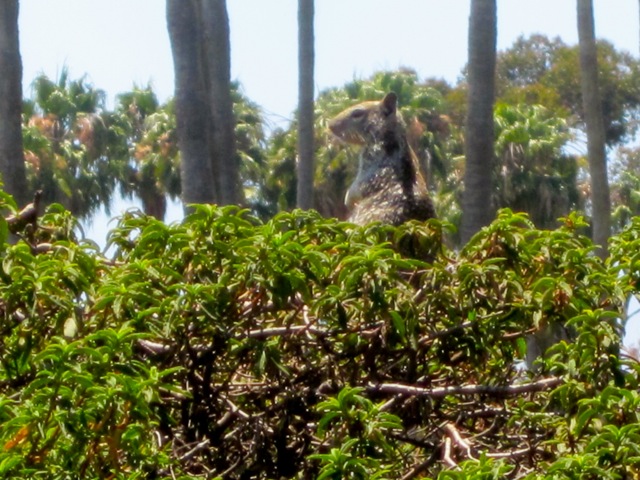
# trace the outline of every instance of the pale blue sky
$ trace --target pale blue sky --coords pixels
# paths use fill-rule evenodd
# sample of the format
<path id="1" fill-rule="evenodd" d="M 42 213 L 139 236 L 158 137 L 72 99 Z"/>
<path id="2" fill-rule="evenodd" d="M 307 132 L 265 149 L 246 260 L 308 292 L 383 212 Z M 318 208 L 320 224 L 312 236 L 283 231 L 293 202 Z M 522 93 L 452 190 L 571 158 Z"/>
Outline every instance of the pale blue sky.
<path id="1" fill-rule="evenodd" d="M 166 29 L 165 0 L 21 0 L 20 27 L 25 89 L 25 95 L 29 95 L 29 84 L 40 71 L 54 78 L 65 63 L 75 77 L 86 73 L 96 86 L 107 91 L 111 102 L 117 93 L 129 90 L 134 82 L 141 86 L 151 81 L 161 100 L 173 95 L 173 79 L 171 53 Z M 316 92 L 329 87 L 342 85 L 354 77 L 366 77 L 377 70 L 408 66 L 416 69 L 421 77 L 443 77 L 451 82 L 455 81 L 466 61 L 469 0 L 316 0 Z M 228 0 L 232 49 L 232 76 L 243 83 L 246 94 L 263 107 L 273 120 L 289 118 L 296 105 L 297 90 L 296 0 Z M 498 45 L 500 49 L 510 46 L 518 35 L 539 32 L 552 36 L 559 35 L 568 43 L 576 42 L 575 0 L 498 0 Z M 618 47 L 637 54 L 639 39 L 637 0 L 595 0 L 596 34 L 610 40 Z"/>

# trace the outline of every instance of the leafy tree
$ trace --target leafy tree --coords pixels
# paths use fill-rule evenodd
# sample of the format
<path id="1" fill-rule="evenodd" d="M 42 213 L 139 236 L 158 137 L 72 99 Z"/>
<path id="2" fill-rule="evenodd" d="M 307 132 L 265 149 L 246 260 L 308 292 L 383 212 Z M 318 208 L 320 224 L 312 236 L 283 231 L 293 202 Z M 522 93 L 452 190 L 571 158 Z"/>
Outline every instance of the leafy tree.
<path id="1" fill-rule="evenodd" d="M 109 118 L 110 131 L 120 145 L 113 155 L 126 160 L 121 163 L 123 170 L 117 174 L 123 195 L 140 197 L 144 212 L 161 220 L 165 217 L 166 197 L 176 199 L 181 195 L 180 156 L 177 147 L 177 131 L 175 111 L 175 103 L 172 99 L 164 105 L 159 105 L 156 96 L 149 86 L 143 89 L 135 88 L 130 92 L 119 95 L 116 110 Z M 265 137 L 262 113 L 258 105 L 251 101 L 242 93 L 240 84 L 234 81 L 231 91 L 236 127 L 236 161 L 241 167 L 240 173 L 249 206 L 258 213 L 263 213 L 263 201 L 260 196 L 265 175 Z"/>
<path id="2" fill-rule="evenodd" d="M 559 79 L 555 71 L 560 70 L 559 63 L 571 56 L 573 62 L 564 63 L 562 68 L 571 68 L 572 74 L 577 74 L 578 62 L 577 55 L 567 55 L 575 50 L 569 47 L 558 37 L 551 39 L 541 34 L 534 34 L 528 37 L 521 36 L 515 40 L 511 47 L 497 53 L 496 74 L 496 94 L 499 102 L 510 104 L 528 103 L 544 105 L 548 109 L 557 113 L 564 118 L 577 111 L 582 111 L 582 107 L 576 104 L 574 96 L 570 99 L 565 96 L 570 93 L 557 84 Z M 575 91 L 570 94 L 575 95 Z"/>
<path id="3" fill-rule="evenodd" d="M 0 78 L 0 174 L 8 192 L 12 194 L 18 203 L 22 205 L 28 201 L 30 195 L 27 185 L 22 144 L 21 118 L 22 94 L 22 65 L 19 48 L 18 19 L 19 4 L 18 0 L 9 0 L 0 4 L 0 70 L 2 74 Z"/>
<path id="4" fill-rule="evenodd" d="M 468 108 L 465 126 L 465 166 L 461 234 L 464 243 L 482 227 L 490 223 L 494 215 L 494 208 L 489 200 L 492 190 L 492 178 L 491 173 L 494 162 L 493 131 L 493 107 L 495 96 L 495 80 L 497 21 L 496 4 L 495 0 L 472 0 L 471 5 L 471 12 L 469 21 L 468 50 L 469 63 L 468 68 Z"/>
<path id="5" fill-rule="evenodd" d="M 234 115 L 236 119 L 235 128 L 236 150 L 236 161 L 240 168 L 240 175 L 247 204 L 256 214 L 264 218 L 270 217 L 268 201 L 264 196 L 264 188 L 269 166 L 267 160 L 267 136 L 265 130 L 265 121 L 261 107 L 246 96 L 243 91 L 240 82 L 232 82 L 231 89 Z"/>
<path id="6" fill-rule="evenodd" d="M 572 126 L 584 130 L 584 113 L 580 83 L 580 74 L 579 45 L 569 46 L 557 38 L 553 39 L 537 34 L 526 38 L 521 37 L 515 41 L 512 47 L 498 54 L 497 61 L 497 87 L 498 99 L 506 103 L 532 103 L 541 104 L 565 117 L 571 114 Z M 604 118 L 606 142 L 609 147 L 628 141 L 635 133 L 640 103 L 640 96 L 636 88 L 640 67 L 637 59 L 627 52 L 617 51 L 611 43 L 604 40 L 596 41 L 598 53 L 598 78 Z"/>
<path id="7" fill-rule="evenodd" d="M 558 39 L 550 39 L 541 35 L 534 35 L 528 38 L 520 37 L 511 48 L 499 53 L 497 66 L 498 78 L 498 94 L 500 101 L 508 104 L 521 103 L 541 104 L 561 118 L 566 118 L 570 128 L 585 132 L 585 118 L 580 83 L 579 46 L 568 46 Z M 618 51 L 608 42 L 601 40 L 596 43 L 598 60 L 598 81 L 604 120 L 605 142 L 608 147 L 613 147 L 632 138 L 635 133 L 640 98 L 636 87 L 639 69 L 638 61 L 628 53 Z M 579 187 L 583 190 L 587 208 L 591 203 L 592 189 Z M 625 195 L 614 191 L 612 198 L 614 201 L 624 199 Z M 615 210 L 620 215 L 626 207 L 619 203 Z M 581 166 L 584 177 L 589 178 L 589 171 Z M 604 178 L 602 171 L 595 177 Z"/>
<path id="8" fill-rule="evenodd" d="M 528 37 L 521 36 L 516 39 L 511 47 L 498 53 L 496 69 L 498 96 L 508 95 L 511 91 L 528 87 L 533 87 L 541 82 L 552 68 L 557 60 L 559 50 L 567 47 L 565 43 L 558 37 L 551 39 L 541 34 L 533 34 Z"/>

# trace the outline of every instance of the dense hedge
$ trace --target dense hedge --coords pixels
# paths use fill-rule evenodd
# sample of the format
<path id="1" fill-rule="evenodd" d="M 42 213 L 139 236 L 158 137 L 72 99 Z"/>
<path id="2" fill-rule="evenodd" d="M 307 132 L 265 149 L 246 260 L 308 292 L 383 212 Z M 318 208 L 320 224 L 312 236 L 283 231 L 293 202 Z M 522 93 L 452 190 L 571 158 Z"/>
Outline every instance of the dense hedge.
<path id="1" fill-rule="evenodd" d="M 586 226 L 578 215 L 571 215 L 557 231 L 535 230 L 525 217 L 505 211 L 458 253 L 441 245 L 445 227 L 436 221 L 393 229 L 374 225 L 363 229 L 303 212 L 281 214 L 265 224 L 238 209 L 200 206 L 180 224 L 170 226 L 136 213 L 127 213 L 110 233 L 108 259 L 91 242 L 75 240 L 72 217 L 55 207 L 36 223 L 24 225 L 23 239 L 1 249 L 0 292 L 0 476 L 4 478 L 232 478 L 364 478 L 634 478 L 640 475 L 639 363 L 619 352 L 619 332 L 626 296 L 638 288 L 640 221 L 612 240 L 610 260 L 604 262 L 594 255 L 592 243 L 579 232 Z M 559 328 L 568 331 L 575 341 L 558 343 L 532 371 L 521 368 L 531 333 Z M 410 234 L 430 262 L 402 257 L 394 247 Z M 7 222 L 0 219 L 0 232 L 7 233 Z"/>

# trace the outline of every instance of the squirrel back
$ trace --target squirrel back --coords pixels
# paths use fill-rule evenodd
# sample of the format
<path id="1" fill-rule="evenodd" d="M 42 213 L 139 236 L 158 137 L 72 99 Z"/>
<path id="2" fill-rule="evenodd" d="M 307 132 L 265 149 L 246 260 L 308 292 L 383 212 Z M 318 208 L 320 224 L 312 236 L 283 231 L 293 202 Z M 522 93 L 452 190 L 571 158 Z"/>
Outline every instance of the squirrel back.
<path id="1" fill-rule="evenodd" d="M 369 101 L 358 104 L 343 111 L 329 123 L 329 128 L 335 136 L 348 143 L 362 146 L 357 176 L 346 194 L 345 203 L 351 211 L 349 221 L 362 225 L 375 221 L 393 225 L 398 225 L 413 219 L 423 221 L 436 216 L 434 206 L 427 189 L 426 183 L 420 172 L 418 161 L 407 141 L 404 125 L 397 111 L 397 95 L 391 91 L 380 101 Z"/>

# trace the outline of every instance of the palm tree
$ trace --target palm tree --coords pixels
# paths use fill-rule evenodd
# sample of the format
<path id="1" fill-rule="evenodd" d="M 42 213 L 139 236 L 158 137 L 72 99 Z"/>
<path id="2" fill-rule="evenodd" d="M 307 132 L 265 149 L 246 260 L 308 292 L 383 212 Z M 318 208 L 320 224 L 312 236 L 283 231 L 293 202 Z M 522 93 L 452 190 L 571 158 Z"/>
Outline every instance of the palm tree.
<path id="1" fill-rule="evenodd" d="M 309 209 L 313 207 L 314 148 L 314 105 L 313 101 L 314 81 L 314 0 L 298 0 L 298 54 L 299 70 L 298 79 L 299 83 L 298 98 L 298 148 L 297 171 L 297 207 L 304 209 Z"/>
<path id="2" fill-rule="evenodd" d="M 199 25 L 202 35 L 203 50 L 204 54 L 203 61 L 206 83 L 208 90 L 212 125 L 213 169 L 219 192 L 218 204 L 244 204 L 244 199 L 236 153 L 235 130 L 235 120 L 231 90 L 230 67 L 230 34 L 226 0 L 200 0 L 200 20 Z"/>
<path id="3" fill-rule="evenodd" d="M 599 93 L 598 74 L 598 65 L 592 0 L 578 0 L 577 7 L 578 28 L 580 52 L 581 89 L 587 135 L 587 153 L 589 164 L 591 183 L 592 217 L 592 237 L 595 244 L 599 245 L 598 253 L 602 256 L 606 256 L 608 239 L 611 232 L 611 208 L 605 145 L 605 131 L 603 117 L 602 101 Z"/>
<path id="4" fill-rule="evenodd" d="M 466 123 L 466 139 L 465 148 L 466 160 L 462 209 L 463 213 L 461 231 L 462 241 L 466 242 L 481 228 L 492 221 L 494 214 L 494 208 L 490 201 L 492 190 L 491 172 L 494 161 L 493 134 L 493 107 L 495 92 L 496 40 L 497 33 L 496 20 L 496 0 L 472 0 L 469 26 L 468 45 L 468 109 Z"/>
<path id="5" fill-rule="evenodd" d="M 119 163 L 122 169 L 117 175 L 123 195 L 140 198 L 145 213 L 160 219 L 164 218 L 168 197 L 174 199 L 181 195 L 180 157 L 177 146 L 177 135 L 175 104 L 173 100 L 164 105 L 159 105 L 157 98 L 151 87 L 141 88 L 136 87 L 131 91 L 118 95 L 116 109 L 109 119 L 109 126 L 119 140 L 118 147 L 112 147 L 112 157 L 125 160 Z M 261 187 L 266 174 L 265 143 L 262 114 L 259 107 L 242 94 L 240 84 L 235 82 L 231 85 L 234 114 L 236 120 L 236 161 L 241 167 L 240 173 L 251 208 L 257 213 L 261 213 L 263 204 Z"/>
<path id="6" fill-rule="evenodd" d="M 43 189 L 42 200 L 45 204 L 56 202 L 60 203 L 77 216 L 86 218 L 103 206 L 108 209 L 116 181 L 118 166 L 110 157 L 110 135 L 104 112 L 105 92 L 95 88 L 84 79 L 70 80 L 67 69 L 63 69 L 58 81 L 54 82 L 44 75 L 39 76 L 34 82 L 35 98 L 33 104 L 29 105 L 28 122 L 23 131 L 25 154 L 30 189 Z"/>
<path id="7" fill-rule="evenodd" d="M 150 87 L 138 88 L 118 96 L 118 103 L 114 117 L 114 122 L 123 134 L 126 143 L 121 150 L 121 155 L 126 159 L 122 164 L 124 169 L 119 176 L 122 194 L 130 196 L 137 196 L 142 202 L 143 211 L 147 214 L 163 220 L 166 212 L 167 202 L 166 197 L 177 198 L 180 194 L 179 158 L 177 146 L 175 116 L 172 103 L 160 106 L 156 96 Z"/>
<path id="8" fill-rule="evenodd" d="M 225 0 L 167 0 L 167 21 L 173 56 L 176 88 L 175 96 L 179 147 L 182 156 L 181 169 L 183 200 L 185 204 L 196 203 L 244 204 L 244 198 L 235 148 L 235 120 L 231 95 L 229 23 Z"/>
<path id="9" fill-rule="evenodd" d="M 555 112 L 540 105 L 511 105 L 500 103 L 495 107 L 495 151 L 500 164 L 496 169 L 496 179 L 495 204 L 500 207 L 508 207 L 516 211 L 523 211 L 529 214 L 537 228 L 556 228 L 557 219 L 580 206 L 580 198 L 577 182 L 578 166 L 576 158 L 563 154 L 563 149 L 571 138 L 566 120 L 559 118 Z"/>
<path id="10" fill-rule="evenodd" d="M 25 166 L 22 142 L 21 117 L 22 107 L 22 65 L 19 48 L 18 21 L 18 13 L 19 9 L 18 0 L 7 0 L 0 2 L 0 73 L 0 138 L 0 175 L 6 191 L 11 194 L 19 205 L 26 204 L 29 200 L 30 194 L 27 186 Z"/>
<path id="11" fill-rule="evenodd" d="M 614 230 L 619 232 L 629 225 L 634 217 L 640 215 L 640 149 L 636 148 L 622 148 L 617 151 L 617 155 L 613 160 L 610 170 L 611 176 L 611 192 L 613 208 L 612 213 L 612 221 Z"/>
<path id="12" fill-rule="evenodd" d="M 201 62 L 202 58 L 201 37 L 198 27 L 197 0 L 167 0 L 166 11 L 168 29 L 173 56 L 175 79 L 175 104 L 177 124 L 177 136 L 181 159 L 182 198 L 185 205 L 193 203 L 215 203 L 218 197 L 218 192 L 215 186 L 210 142 L 211 120 L 208 105 L 208 96 Z"/>
<path id="13" fill-rule="evenodd" d="M 265 179 L 268 173 L 268 166 L 266 156 L 267 145 L 264 124 L 263 112 L 259 106 L 244 95 L 240 83 L 236 81 L 231 84 L 234 115 L 236 120 L 235 127 L 236 153 L 237 158 L 236 162 L 240 167 L 240 175 L 247 204 L 256 214 L 265 218 L 269 217 L 269 207 L 264 192 Z"/>

